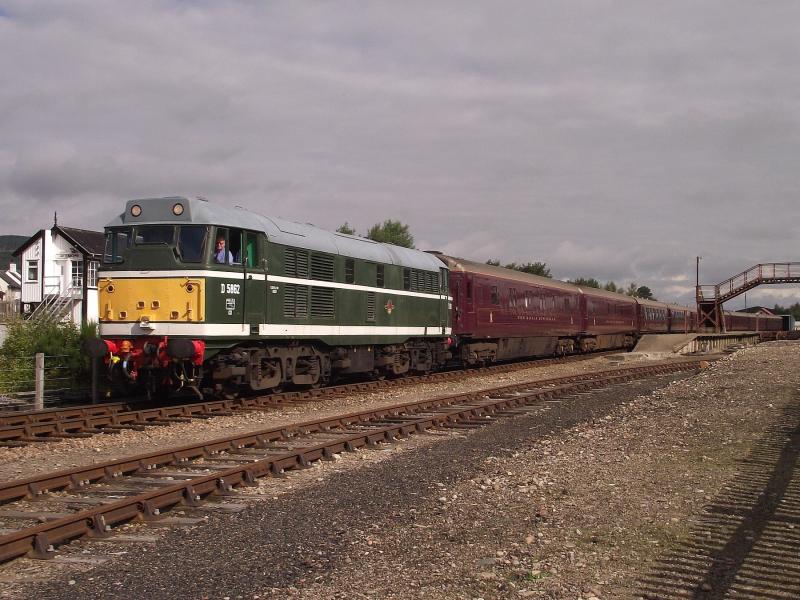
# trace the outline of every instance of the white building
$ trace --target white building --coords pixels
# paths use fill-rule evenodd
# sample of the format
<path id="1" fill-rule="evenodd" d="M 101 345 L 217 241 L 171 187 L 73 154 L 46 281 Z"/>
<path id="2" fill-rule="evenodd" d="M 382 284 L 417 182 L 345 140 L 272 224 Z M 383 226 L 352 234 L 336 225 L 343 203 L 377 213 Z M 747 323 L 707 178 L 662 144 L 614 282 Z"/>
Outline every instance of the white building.
<path id="1" fill-rule="evenodd" d="M 21 258 L 21 306 L 23 314 L 33 318 L 44 317 L 55 320 L 70 320 L 77 324 L 98 320 L 97 271 L 104 247 L 104 234 L 100 232 L 64 227 L 54 224 L 51 229 L 40 230 L 13 253 Z"/>
<path id="2" fill-rule="evenodd" d="M 16 264 L 12 262 L 6 271 L 0 270 L 0 322 L 2 322 L 12 315 L 18 314 L 21 292 L 21 276 L 17 269 Z"/>

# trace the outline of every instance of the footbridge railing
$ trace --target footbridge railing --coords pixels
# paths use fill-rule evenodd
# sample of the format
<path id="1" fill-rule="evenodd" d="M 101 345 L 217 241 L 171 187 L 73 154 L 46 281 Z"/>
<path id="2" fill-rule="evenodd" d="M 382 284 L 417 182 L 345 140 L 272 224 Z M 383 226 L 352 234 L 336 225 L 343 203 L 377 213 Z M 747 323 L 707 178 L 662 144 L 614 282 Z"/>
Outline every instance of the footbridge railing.
<path id="1" fill-rule="evenodd" d="M 699 323 L 701 327 L 713 328 L 719 332 L 722 327 L 722 304 L 727 301 L 759 285 L 766 284 L 800 283 L 800 262 L 760 263 L 716 285 L 698 285 L 696 289 L 696 297 L 698 308 Z"/>

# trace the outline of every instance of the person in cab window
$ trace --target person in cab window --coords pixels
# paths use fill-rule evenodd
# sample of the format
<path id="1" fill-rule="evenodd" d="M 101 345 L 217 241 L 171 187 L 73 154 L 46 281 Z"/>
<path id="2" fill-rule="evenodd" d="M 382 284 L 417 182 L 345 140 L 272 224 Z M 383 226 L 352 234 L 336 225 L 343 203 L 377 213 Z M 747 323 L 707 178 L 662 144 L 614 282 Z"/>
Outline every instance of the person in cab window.
<path id="1" fill-rule="evenodd" d="M 219 264 L 233 264 L 233 256 L 231 252 L 226 249 L 226 244 L 224 236 L 219 236 L 216 241 L 215 252 L 215 262 Z"/>

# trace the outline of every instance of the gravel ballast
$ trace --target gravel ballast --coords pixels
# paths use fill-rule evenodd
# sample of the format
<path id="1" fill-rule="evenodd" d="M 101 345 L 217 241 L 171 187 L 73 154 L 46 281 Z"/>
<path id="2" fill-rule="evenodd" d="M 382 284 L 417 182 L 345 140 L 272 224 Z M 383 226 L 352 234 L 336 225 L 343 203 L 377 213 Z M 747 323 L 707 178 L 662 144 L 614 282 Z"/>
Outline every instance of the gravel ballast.
<path id="1" fill-rule="evenodd" d="M 482 429 L 421 435 L 379 450 L 358 452 L 278 480 L 267 479 L 248 492 L 247 508 L 236 514 L 211 515 L 206 524 L 160 533 L 152 543 L 143 546 L 80 542 L 69 547 L 73 556 L 117 555 L 100 566 L 44 563 L 24 559 L 0 568 L 0 577 L 7 582 L 0 597 L 75 598 L 469 598 L 552 598 L 721 597 L 743 585 L 722 568 L 730 564 L 749 577 L 746 590 L 771 584 L 770 597 L 797 597 L 791 578 L 778 586 L 773 575 L 756 582 L 747 562 L 759 549 L 757 536 L 769 538 L 785 504 L 800 493 L 794 472 L 800 404 L 800 343 L 775 342 L 739 351 L 696 375 L 682 374 L 649 379 L 542 404 L 526 415 L 505 419 Z M 784 526 L 784 536 L 771 547 L 773 563 L 796 569 L 800 538 Z M 743 513 L 719 514 L 733 502 L 741 502 Z M 47 570 L 51 581 L 24 583 L 25 576 L 40 577 Z M 761 486 L 767 486 L 771 503 L 762 500 Z M 755 452 L 760 469 L 747 463 Z M 136 525 L 140 535 L 154 530 Z M 776 552 L 789 552 L 782 563 Z"/>

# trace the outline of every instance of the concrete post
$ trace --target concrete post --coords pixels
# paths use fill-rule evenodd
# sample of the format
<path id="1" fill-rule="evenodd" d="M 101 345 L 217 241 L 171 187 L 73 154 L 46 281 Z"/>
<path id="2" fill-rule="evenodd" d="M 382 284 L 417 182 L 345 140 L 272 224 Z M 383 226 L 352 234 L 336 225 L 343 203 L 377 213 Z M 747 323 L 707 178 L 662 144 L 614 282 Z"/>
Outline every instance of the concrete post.
<path id="1" fill-rule="evenodd" d="M 35 356 L 35 401 L 34 410 L 43 410 L 44 388 L 44 359 L 45 355 L 42 353 L 37 353 Z"/>

